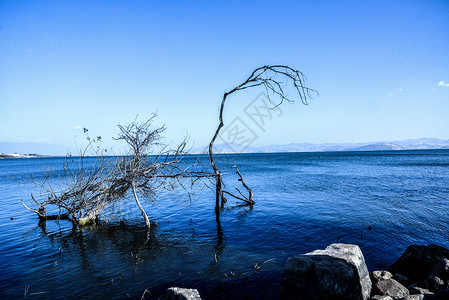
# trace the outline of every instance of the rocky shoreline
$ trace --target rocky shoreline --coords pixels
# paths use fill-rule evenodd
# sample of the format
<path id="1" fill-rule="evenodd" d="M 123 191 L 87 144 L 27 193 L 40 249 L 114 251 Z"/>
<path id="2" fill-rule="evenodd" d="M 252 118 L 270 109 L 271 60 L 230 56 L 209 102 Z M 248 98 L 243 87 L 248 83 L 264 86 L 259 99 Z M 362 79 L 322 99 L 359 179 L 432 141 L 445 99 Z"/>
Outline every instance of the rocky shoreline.
<path id="1" fill-rule="evenodd" d="M 379 270 L 369 273 L 361 250 L 357 245 L 347 244 L 331 244 L 325 249 L 291 257 L 287 261 L 281 281 L 282 287 L 281 299 L 318 299 L 335 300 L 340 299 L 361 300 L 449 300 L 449 250 L 443 247 L 435 245 L 424 246 L 420 245 L 411 245 L 406 250 L 387 270 Z M 159 299 L 169 300 L 173 299 L 188 300 L 197 300 L 202 299 L 197 289 L 176 288 L 170 288 Z"/>
<path id="2" fill-rule="evenodd" d="M 415 300 L 422 299 L 449 299 L 449 250 L 443 247 L 435 245 L 424 246 L 416 245 L 411 245 L 406 250 L 402 256 L 398 259 L 385 271 L 377 271 L 373 272 L 371 277 L 373 282 L 372 299 L 384 299 L 382 300 L 397 299 Z"/>
<path id="3" fill-rule="evenodd" d="M 283 289 L 281 299 L 356 299 L 391 300 L 395 299 L 406 300 L 431 300 L 449 299 L 449 250 L 443 247 L 435 245 L 424 246 L 416 245 L 409 246 L 403 254 L 386 270 L 379 270 L 369 273 L 361 250 L 357 245 L 345 244 L 333 244 L 322 250 L 318 250 L 302 255 L 298 255 L 289 259 L 285 267 L 282 282 Z"/>

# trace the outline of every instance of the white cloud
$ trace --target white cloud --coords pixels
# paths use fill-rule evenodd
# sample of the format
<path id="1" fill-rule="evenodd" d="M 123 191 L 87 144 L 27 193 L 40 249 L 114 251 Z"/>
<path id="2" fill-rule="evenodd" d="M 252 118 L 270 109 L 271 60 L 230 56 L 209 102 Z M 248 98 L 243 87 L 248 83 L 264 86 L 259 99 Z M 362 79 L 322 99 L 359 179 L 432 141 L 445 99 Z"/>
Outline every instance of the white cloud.
<path id="1" fill-rule="evenodd" d="M 439 87 L 449 87 L 449 83 L 445 83 L 444 81 L 440 81 L 438 84 Z"/>
<path id="2" fill-rule="evenodd" d="M 396 91 L 387 93 L 389 94 L 387 95 L 389 96 L 393 96 L 398 95 L 404 92 L 405 91 L 401 88 Z"/>
<path id="3" fill-rule="evenodd" d="M 82 127 L 84 126 L 78 125 L 74 127 L 75 130 L 80 129 L 84 128 Z"/>

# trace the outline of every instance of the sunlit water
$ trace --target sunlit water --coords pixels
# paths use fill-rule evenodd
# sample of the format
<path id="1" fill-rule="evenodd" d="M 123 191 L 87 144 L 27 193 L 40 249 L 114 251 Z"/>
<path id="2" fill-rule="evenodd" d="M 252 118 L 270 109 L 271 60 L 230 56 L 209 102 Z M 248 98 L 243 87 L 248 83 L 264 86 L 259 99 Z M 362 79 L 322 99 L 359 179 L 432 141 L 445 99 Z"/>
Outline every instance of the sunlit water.
<path id="1" fill-rule="evenodd" d="M 388 267 L 411 244 L 438 244 L 449 248 L 449 150 L 433 151 L 252 154 L 218 156 L 217 162 L 227 174 L 225 179 L 231 191 L 237 185 L 237 179 L 231 166 L 236 162 L 248 185 L 254 190 L 256 203 L 253 208 L 236 206 L 237 201 L 230 199 L 221 215 L 221 227 L 217 225 L 214 212 L 215 193 L 208 188 L 198 189 L 191 199 L 181 190 L 162 193 L 156 204 L 144 203 L 152 223 L 157 222 L 147 234 L 141 215 L 130 197 L 128 206 L 118 205 L 107 210 L 103 220 L 96 228 L 74 230 L 68 221 L 48 221 L 45 226 L 38 226 L 38 220 L 35 214 L 24 209 L 20 202 L 21 197 L 31 205 L 30 194 L 36 188 L 28 182 L 30 174 L 39 179 L 43 165 L 60 168 L 62 159 L 9 159 L 0 161 L 0 298 L 23 298 L 38 299 L 59 298 L 63 299 L 78 298 L 140 299 L 145 289 L 147 299 L 155 299 L 169 286 L 197 288 L 203 297 L 209 299 L 251 298 L 266 299 L 278 298 L 283 268 L 288 257 L 324 247 L 333 242 L 354 243 L 361 247 L 370 270 Z M 209 168 L 206 160 L 203 168 Z"/>

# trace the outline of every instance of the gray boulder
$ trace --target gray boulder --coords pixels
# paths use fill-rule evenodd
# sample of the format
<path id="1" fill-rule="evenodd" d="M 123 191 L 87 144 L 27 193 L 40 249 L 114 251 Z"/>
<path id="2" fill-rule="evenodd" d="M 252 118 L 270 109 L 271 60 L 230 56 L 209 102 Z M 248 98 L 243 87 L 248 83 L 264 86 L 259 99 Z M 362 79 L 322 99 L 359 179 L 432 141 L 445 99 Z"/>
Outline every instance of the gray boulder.
<path id="1" fill-rule="evenodd" d="M 283 289 L 281 299 L 326 299 L 331 300 L 335 299 L 364 300 L 368 299 L 371 289 L 371 282 L 366 264 L 362 253 L 360 249 L 357 245 L 345 244 L 332 244 L 324 250 L 318 250 L 302 255 L 298 255 L 288 259 L 281 282 Z"/>
<path id="2" fill-rule="evenodd" d="M 201 300 L 200 294 L 199 294 L 198 290 L 194 289 L 181 288 L 177 287 L 171 287 L 166 290 L 165 294 L 159 297 L 158 299 L 161 300 Z"/>
<path id="3" fill-rule="evenodd" d="M 424 282 L 422 281 L 418 281 L 420 282 L 415 282 L 411 284 L 407 287 L 409 290 L 410 291 L 415 289 L 413 288 L 421 288 L 426 286 Z"/>
<path id="4" fill-rule="evenodd" d="M 389 296 L 383 295 L 375 295 L 371 297 L 370 300 L 393 300 L 393 298 Z"/>
<path id="5" fill-rule="evenodd" d="M 373 293 L 377 295 L 386 295 L 391 297 L 394 299 L 400 299 L 405 297 L 409 295 L 409 293 L 408 289 L 394 279 L 390 278 L 391 279 L 386 279 L 380 280 L 374 283 L 373 286 Z"/>
<path id="6" fill-rule="evenodd" d="M 439 259 L 444 258 L 449 259 L 449 250 L 443 247 L 435 245 L 424 246 L 420 245 L 411 245 L 406 250 L 401 257 L 398 258 L 387 270 L 394 274 L 399 273 L 414 281 L 420 280 L 424 281 L 431 269 Z"/>
<path id="7" fill-rule="evenodd" d="M 425 298 L 426 297 L 422 294 L 412 294 L 414 295 L 409 295 L 403 298 L 403 300 L 424 300 Z"/>
<path id="8" fill-rule="evenodd" d="M 422 288 L 418 286 L 412 286 L 408 288 L 411 295 L 412 294 L 419 294 L 428 295 L 432 295 L 435 294 L 428 289 Z"/>
<path id="9" fill-rule="evenodd" d="M 392 278 L 393 276 L 390 272 L 383 270 L 378 270 L 380 271 L 375 271 L 371 273 L 371 278 L 373 283 L 377 282 L 381 280 L 386 280 Z"/>
<path id="10" fill-rule="evenodd" d="M 435 264 L 429 272 L 425 281 L 426 285 L 432 290 L 435 291 L 437 290 L 449 288 L 449 260 L 445 258 L 440 258 Z"/>

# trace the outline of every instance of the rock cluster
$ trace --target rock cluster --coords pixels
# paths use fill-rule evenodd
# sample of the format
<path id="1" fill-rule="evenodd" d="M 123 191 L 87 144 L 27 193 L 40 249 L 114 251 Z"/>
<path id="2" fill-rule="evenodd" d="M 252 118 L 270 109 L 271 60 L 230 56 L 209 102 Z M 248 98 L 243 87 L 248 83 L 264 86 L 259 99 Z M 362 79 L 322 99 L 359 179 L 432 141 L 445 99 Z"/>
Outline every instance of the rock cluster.
<path id="1" fill-rule="evenodd" d="M 332 244 L 324 250 L 317 250 L 306 254 L 294 256 L 287 261 L 281 283 L 283 287 L 281 299 L 331 299 L 391 300 L 395 299 L 406 300 L 449 300 L 449 249 L 435 245 L 425 246 L 411 245 L 404 253 L 388 270 L 375 271 L 369 274 L 360 248 L 356 245 L 340 244 Z"/>
<path id="2" fill-rule="evenodd" d="M 449 299 L 449 250 L 443 247 L 432 245 L 427 246 L 411 245 L 406 250 L 402 256 L 388 268 L 388 271 L 374 271 L 371 275 L 373 286 L 371 299 L 378 299 L 390 300 L 394 299 L 415 300 L 430 300 Z"/>

